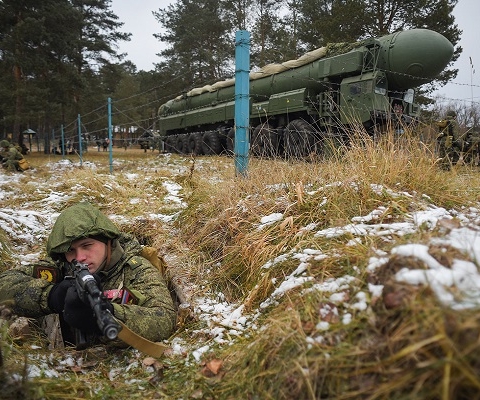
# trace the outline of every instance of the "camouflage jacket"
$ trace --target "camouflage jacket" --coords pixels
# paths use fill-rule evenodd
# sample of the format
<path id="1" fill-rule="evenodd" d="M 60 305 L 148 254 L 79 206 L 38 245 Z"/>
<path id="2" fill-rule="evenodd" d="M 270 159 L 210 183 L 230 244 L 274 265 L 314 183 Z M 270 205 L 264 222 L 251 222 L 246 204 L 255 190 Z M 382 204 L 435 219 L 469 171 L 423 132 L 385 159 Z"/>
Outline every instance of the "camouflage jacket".
<path id="1" fill-rule="evenodd" d="M 171 295 L 164 279 L 159 270 L 146 259 L 140 256 L 141 247 L 136 239 L 123 233 L 118 240 L 124 251 L 119 261 L 111 268 L 106 271 L 99 272 L 103 290 L 114 304 L 114 316 L 136 333 L 152 341 L 159 341 L 169 337 L 175 328 L 176 313 Z M 63 279 L 65 272 L 61 262 L 55 262 L 50 259 L 46 259 L 32 265 L 18 267 L 7 271 L 0 274 L 0 302 L 8 304 L 18 316 L 37 318 L 54 312 L 48 308 L 48 296 L 54 282 Z"/>
<path id="2" fill-rule="evenodd" d="M 440 139 L 447 136 L 451 136 L 452 141 L 457 141 L 461 139 L 460 130 L 457 121 L 450 118 L 445 119 L 440 121 L 437 121 L 436 124 L 437 125 L 439 129 L 439 133 L 436 139 Z"/>
<path id="3" fill-rule="evenodd" d="M 5 162 L 7 160 L 12 161 L 17 161 L 23 159 L 23 156 L 20 151 L 19 151 L 12 145 L 11 144 L 7 151 L 3 151 L 0 153 L 1 157 Z"/>

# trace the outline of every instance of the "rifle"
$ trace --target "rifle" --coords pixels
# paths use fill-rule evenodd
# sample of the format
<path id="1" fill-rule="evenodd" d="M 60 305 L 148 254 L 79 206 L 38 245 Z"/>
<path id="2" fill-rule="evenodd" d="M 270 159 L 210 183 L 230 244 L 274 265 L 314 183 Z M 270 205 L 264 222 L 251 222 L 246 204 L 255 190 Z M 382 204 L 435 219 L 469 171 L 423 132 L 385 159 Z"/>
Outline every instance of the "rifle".
<path id="1" fill-rule="evenodd" d="M 95 316 L 98 328 L 107 339 L 112 340 L 116 339 L 122 327 L 115 319 L 108 309 L 108 301 L 99 286 L 95 278 L 90 273 L 86 264 L 82 264 L 75 259 L 69 264 L 69 268 L 75 282 L 77 292 L 81 300 L 86 304 L 90 306 Z M 76 341 L 76 345 L 78 350 L 85 348 L 88 342 L 85 333 L 78 329 L 75 329 Z"/>

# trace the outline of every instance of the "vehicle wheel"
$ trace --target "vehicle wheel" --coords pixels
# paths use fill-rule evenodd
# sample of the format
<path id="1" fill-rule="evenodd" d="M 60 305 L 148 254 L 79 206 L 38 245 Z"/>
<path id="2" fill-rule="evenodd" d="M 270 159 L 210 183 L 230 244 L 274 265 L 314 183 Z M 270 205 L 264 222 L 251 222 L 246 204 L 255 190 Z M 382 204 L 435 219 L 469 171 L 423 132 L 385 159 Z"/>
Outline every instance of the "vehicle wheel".
<path id="1" fill-rule="evenodd" d="M 203 154 L 202 151 L 202 133 L 198 132 L 189 135 L 188 142 L 188 148 L 189 153 L 196 155 L 200 155 Z"/>
<path id="2" fill-rule="evenodd" d="M 278 154 L 278 145 L 279 147 L 277 132 L 271 125 L 267 123 L 263 123 L 256 127 L 252 134 L 252 140 L 251 147 L 253 155 L 260 157 L 270 157 L 274 156 Z"/>
<path id="3" fill-rule="evenodd" d="M 177 147 L 176 145 L 179 154 L 186 154 L 188 151 L 185 144 L 187 137 L 187 135 L 185 134 L 179 134 L 181 135 L 177 135 Z"/>
<path id="4" fill-rule="evenodd" d="M 218 135 L 222 149 L 226 149 L 227 137 L 228 133 L 230 128 L 228 126 L 224 125 L 216 129 L 216 131 Z"/>
<path id="5" fill-rule="evenodd" d="M 177 153 L 181 153 L 181 144 L 180 135 L 175 135 L 171 137 L 172 152 Z"/>
<path id="6" fill-rule="evenodd" d="M 172 145 L 173 137 L 169 136 L 165 139 L 165 151 L 168 152 L 174 152 L 174 147 Z"/>
<path id="7" fill-rule="evenodd" d="M 289 158 L 304 158 L 308 156 L 315 150 L 314 146 L 315 140 L 315 129 L 307 122 L 301 119 L 297 119 L 290 122 L 286 127 L 284 133 L 284 149 L 285 155 Z"/>
<path id="8" fill-rule="evenodd" d="M 234 153 L 235 139 L 235 128 L 232 127 L 229 131 L 227 135 L 226 146 L 227 153 L 230 155 L 233 155 Z"/>
<path id="9" fill-rule="evenodd" d="M 202 149 L 204 154 L 209 155 L 219 154 L 221 151 L 221 144 L 220 140 L 216 131 L 209 131 L 204 133 L 203 138 L 202 145 Z"/>

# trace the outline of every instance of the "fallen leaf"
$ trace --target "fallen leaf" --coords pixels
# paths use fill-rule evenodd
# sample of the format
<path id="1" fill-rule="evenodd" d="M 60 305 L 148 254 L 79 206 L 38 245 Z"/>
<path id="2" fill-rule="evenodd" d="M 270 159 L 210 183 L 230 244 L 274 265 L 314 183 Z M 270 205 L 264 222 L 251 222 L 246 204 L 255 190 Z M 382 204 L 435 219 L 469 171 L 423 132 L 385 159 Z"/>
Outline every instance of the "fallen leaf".
<path id="1" fill-rule="evenodd" d="M 215 375 L 217 375 L 219 372 L 223 364 L 223 361 L 218 359 L 213 359 L 206 363 L 206 368 L 210 371 Z"/>
<path id="2" fill-rule="evenodd" d="M 203 392 L 201 390 L 197 390 L 191 394 L 190 397 L 193 399 L 202 399 L 203 397 Z"/>
<path id="3" fill-rule="evenodd" d="M 142 362 L 144 366 L 150 366 L 154 364 L 155 364 L 156 360 L 155 358 L 151 357 L 146 357 Z"/>

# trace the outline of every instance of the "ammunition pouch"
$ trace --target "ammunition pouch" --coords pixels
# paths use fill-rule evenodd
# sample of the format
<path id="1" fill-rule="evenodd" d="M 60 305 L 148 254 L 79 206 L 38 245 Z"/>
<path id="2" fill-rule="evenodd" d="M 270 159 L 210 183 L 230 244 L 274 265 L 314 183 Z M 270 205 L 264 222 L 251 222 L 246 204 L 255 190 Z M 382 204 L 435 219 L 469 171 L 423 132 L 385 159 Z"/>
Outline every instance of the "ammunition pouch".
<path id="1" fill-rule="evenodd" d="M 29 169 L 30 167 L 29 163 L 28 162 L 25 158 L 23 158 L 18 161 L 18 166 L 20 170 L 24 171 Z"/>

